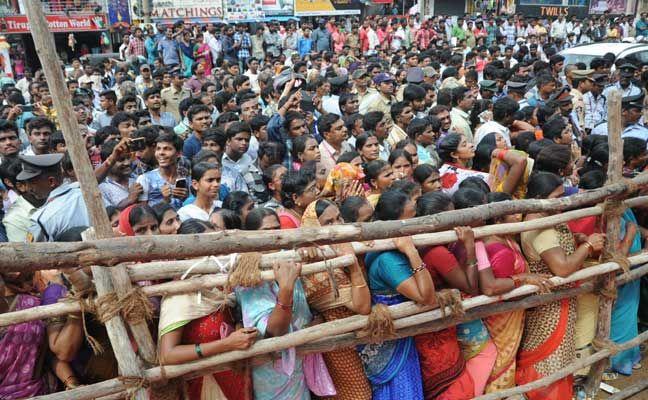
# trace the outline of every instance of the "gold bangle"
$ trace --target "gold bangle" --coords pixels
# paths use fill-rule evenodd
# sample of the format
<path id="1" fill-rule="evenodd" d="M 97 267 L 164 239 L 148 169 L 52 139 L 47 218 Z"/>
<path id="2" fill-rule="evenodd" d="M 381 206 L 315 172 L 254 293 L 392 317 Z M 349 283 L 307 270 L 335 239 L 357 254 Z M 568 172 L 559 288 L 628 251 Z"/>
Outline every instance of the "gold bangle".
<path id="1" fill-rule="evenodd" d="M 584 241 L 586 242 L 582 243 L 588 247 L 588 255 L 591 255 L 594 250 L 594 246 L 588 241 Z"/>
<path id="2" fill-rule="evenodd" d="M 363 288 L 367 287 L 367 283 L 366 282 L 361 285 L 352 285 L 353 288 Z"/>
<path id="3" fill-rule="evenodd" d="M 79 320 L 82 318 L 78 315 L 74 314 L 68 314 L 67 317 L 68 319 L 75 320 Z"/>

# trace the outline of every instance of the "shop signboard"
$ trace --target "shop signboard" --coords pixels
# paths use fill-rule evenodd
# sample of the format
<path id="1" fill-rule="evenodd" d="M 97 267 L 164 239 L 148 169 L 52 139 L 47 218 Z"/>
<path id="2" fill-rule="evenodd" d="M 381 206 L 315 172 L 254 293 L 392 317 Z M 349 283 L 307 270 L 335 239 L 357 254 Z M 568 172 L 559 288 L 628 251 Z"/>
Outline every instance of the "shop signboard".
<path id="1" fill-rule="evenodd" d="M 347 15 L 361 14 L 362 3 L 358 0 L 295 0 L 295 16 L 324 16 Z"/>
<path id="2" fill-rule="evenodd" d="M 94 14 L 92 15 L 75 15 L 71 16 L 61 15 L 46 15 L 49 30 L 52 32 L 66 32 L 89 31 L 101 31 L 106 29 L 107 21 L 105 14 Z M 26 15 L 16 15 L 0 17 L 0 32 L 8 34 L 15 33 L 29 33 L 30 29 L 27 17 Z"/>

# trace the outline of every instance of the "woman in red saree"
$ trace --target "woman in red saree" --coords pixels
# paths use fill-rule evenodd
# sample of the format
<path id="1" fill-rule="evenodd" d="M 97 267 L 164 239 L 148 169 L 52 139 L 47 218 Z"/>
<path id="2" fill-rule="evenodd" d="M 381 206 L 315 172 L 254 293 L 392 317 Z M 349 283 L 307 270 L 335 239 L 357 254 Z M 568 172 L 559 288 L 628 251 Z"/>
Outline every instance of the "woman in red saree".
<path id="1" fill-rule="evenodd" d="M 419 335 L 414 338 L 419 355 L 423 384 L 424 399 L 453 400 L 470 399 L 474 397 L 474 382 L 466 367 L 466 362 L 459 344 L 457 336 L 457 326 L 452 326 L 443 330 Z M 467 281 L 466 275 L 453 254 L 445 246 L 439 245 L 425 249 L 422 253 L 424 263 L 431 275 L 436 288 L 450 287 L 446 280 L 452 281 L 456 280 Z M 427 193 L 421 197 L 417 203 L 417 216 L 432 215 L 452 208 L 451 199 L 441 191 Z"/>
<path id="2" fill-rule="evenodd" d="M 204 291 L 200 293 L 195 293 L 166 296 L 162 301 L 159 326 L 160 365 L 181 364 L 228 351 L 248 349 L 254 342 L 257 334 L 256 328 L 244 328 L 234 331 L 235 321 L 232 308 L 224 304 L 210 291 Z M 252 400 L 252 384 L 249 370 L 238 372 L 229 370 L 200 377 L 187 381 L 185 386 L 186 394 L 185 398 L 192 400 Z M 197 222 L 191 226 L 191 233 L 204 233 L 214 231 L 210 223 L 205 221 L 187 220 Z M 190 224 L 184 223 L 178 233 L 189 233 L 182 230 Z M 201 232 L 196 231 L 196 225 L 202 225 Z"/>
<path id="3" fill-rule="evenodd" d="M 479 284 L 482 293 L 489 296 L 494 296 L 509 292 L 517 287 L 526 284 L 531 284 L 543 287 L 549 286 L 548 275 L 529 274 L 526 260 L 523 255 L 514 235 L 494 235 L 484 239 L 485 249 L 491 266 L 479 269 Z M 494 315 L 483 319 L 497 348 L 497 358 L 493 369 L 489 378 L 485 392 L 489 393 L 515 387 L 516 356 L 523 334 L 525 310 L 516 310 Z M 512 200 L 512 196 L 506 193 L 495 192 L 488 195 L 489 202 Z M 515 214 L 505 216 L 492 222 L 492 224 L 501 223 L 511 223 L 520 221 L 520 215 Z"/>

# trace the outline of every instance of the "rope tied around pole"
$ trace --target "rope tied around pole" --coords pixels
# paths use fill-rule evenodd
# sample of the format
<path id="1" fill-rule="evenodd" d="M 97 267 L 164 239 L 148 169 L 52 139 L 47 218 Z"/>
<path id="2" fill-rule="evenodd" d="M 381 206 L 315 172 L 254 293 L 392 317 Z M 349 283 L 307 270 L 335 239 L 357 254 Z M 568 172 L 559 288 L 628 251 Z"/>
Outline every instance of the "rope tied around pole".
<path id="1" fill-rule="evenodd" d="M 129 399 L 134 400 L 136 397 L 136 392 L 141 389 L 150 387 L 150 383 L 145 378 L 137 376 L 119 376 L 118 378 L 122 383 L 128 387 L 126 391 Z"/>
<path id="2" fill-rule="evenodd" d="M 238 256 L 235 266 L 231 269 L 228 275 L 228 280 L 226 290 L 229 293 L 231 289 L 237 286 L 246 287 L 256 287 L 262 283 L 261 268 L 260 270 L 261 253 L 257 252 L 253 252 L 249 253 L 243 253 Z"/>
<path id="3" fill-rule="evenodd" d="M 96 317 L 99 322 L 103 324 L 121 313 L 125 320 L 130 324 L 135 324 L 153 319 L 153 309 L 148 298 L 140 287 L 133 287 L 123 298 L 119 299 L 117 294 L 114 292 L 107 293 L 95 299 L 96 311 Z"/>
<path id="4" fill-rule="evenodd" d="M 593 348 L 597 351 L 605 350 L 609 350 L 612 356 L 618 353 L 623 350 L 619 345 L 609 339 L 594 338 L 591 343 Z"/>
<path id="5" fill-rule="evenodd" d="M 436 295 L 437 303 L 444 318 L 448 316 L 451 318 L 455 318 L 459 319 L 465 314 L 465 310 L 462 303 L 461 295 L 459 291 L 455 289 L 444 289 L 436 292 L 435 297 Z M 450 310 L 449 315 L 447 312 L 448 307 Z"/>
<path id="6" fill-rule="evenodd" d="M 94 293 L 94 289 L 89 289 L 78 291 L 73 290 L 67 294 L 67 299 L 78 302 L 80 307 L 82 324 L 85 337 L 93 352 L 96 355 L 102 354 L 104 351 L 103 345 L 88 332 L 85 316 L 86 312 L 95 314 L 96 310 L 93 297 L 90 296 Z"/>
<path id="7" fill-rule="evenodd" d="M 387 305 L 383 304 L 377 304 L 372 307 L 372 311 L 368 318 L 367 325 L 359 332 L 361 336 L 368 336 L 369 343 L 377 344 L 382 343 L 384 340 L 395 337 L 396 332 L 393 320 L 391 314 Z"/>

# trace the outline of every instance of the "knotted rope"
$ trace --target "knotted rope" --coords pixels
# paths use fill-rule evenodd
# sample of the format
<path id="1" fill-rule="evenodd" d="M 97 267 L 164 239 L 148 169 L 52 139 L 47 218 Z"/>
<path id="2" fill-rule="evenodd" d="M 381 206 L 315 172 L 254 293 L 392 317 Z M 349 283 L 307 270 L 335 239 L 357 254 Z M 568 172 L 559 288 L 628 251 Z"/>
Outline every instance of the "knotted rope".
<path id="1" fill-rule="evenodd" d="M 619 345 L 609 339 L 604 339 L 594 338 L 591 343 L 594 350 L 598 351 L 605 350 L 609 350 L 612 355 L 619 353 L 622 349 Z"/>
<path id="2" fill-rule="evenodd" d="M 461 296 L 459 291 L 455 289 L 444 289 L 436 292 L 436 296 L 437 302 L 444 318 L 447 316 L 458 319 L 465 315 L 465 310 L 463 307 Z M 447 314 L 448 307 L 450 312 Z"/>
<path id="3" fill-rule="evenodd" d="M 80 307 L 82 324 L 85 337 L 93 352 L 96 355 L 103 353 L 104 349 L 101 343 L 88 332 L 85 316 L 86 312 L 91 313 L 95 313 L 95 306 L 92 295 L 94 290 L 88 289 L 77 292 L 73 290 L 67 294 L 67 299 L 79 302 Z"/>
<path id="4" fill-rule="evenodd" d="M 229 272 L 226 292 L 229 293 L 233 287 L 239 286 L 244 287 L 256 287 L 262 283 L 260 264 L 261 258 L 261 253 L 257 252 L 253 252 L 249 253 L 241 253 L 237 259 L 235 265 Z"/>
<path id="5" fill-rule="evenodd" d="M 391 314 L 387 305 L 383 304 L 377 304 L 372 307 L 371 315 L 369 315 L 366 327 L 361 330 L 359 334 L 368 336 L 368 341 L 375 344 L 382 343 L 384 340 L 395 337 L 396 332 Z"/>

